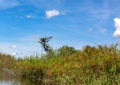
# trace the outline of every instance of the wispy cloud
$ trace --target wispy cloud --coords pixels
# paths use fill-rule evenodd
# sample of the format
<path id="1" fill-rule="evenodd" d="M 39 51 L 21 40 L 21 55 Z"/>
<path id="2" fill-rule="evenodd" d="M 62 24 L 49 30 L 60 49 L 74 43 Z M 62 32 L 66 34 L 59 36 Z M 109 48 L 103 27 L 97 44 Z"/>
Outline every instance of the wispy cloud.
<path id="1" fill-rule="evenodd" d="M 46 10 L 45 14 L 46 12 L 46 16 L 48 19 L 53 17 L 56 16 L 60 15 L 60 12 L 57 10 Z"/>
<path id="2" fill-rule="evenodd" d="M 101 33 L 104 33 L 108 31 L 106 30 L 108 29 L 103 28 L 99 29 L 100 34 Z"/>
<path id="3" fill-rule="evenodd" d="M 23 16 L 16 16 L 16 18 L 21 19 L 30 19 L 35 17 L 31 15 L 25 15 Z"/>
<path id="4" fill-rule="evenodd" d="M 3 42 L 1 43 L 0 41 L 0 52 L 3 53 L 12 55 L 16 57 L 21 57 L 21 58 L 26 56 L 35 55 L 35 53 L 41 54 L 43 52 L 41 48 L 40 47 L 39 43 L 24 43 L 26 42 L 21 43 L 17 43 Z"/>
<path id="5" fill-rule="evenodd" d="M 16 45 L 13 45 L 12 48 L 16 48 Z"/>
<path id="6" fill-rule="evenodd" d="M 27 2 L 25 3 L 30 4 L 40 9 L 42 8 L 46 9 L 50 9 L 59 8 L 61 3 L 61 0 L 25 0 L 22 2 Z"/>
<path id="7" fill-rule="evenodd" d="M 115 26 L 116 30 L 114 32 L 113 36 L 116 37 L 120 37 L 120 18 L 114 18 Z"/>
<path id="8" fill-rule="evenodd" d="M 17 56 L 15 55 L 18 53 L 14 52 L 12 54 L 13 56 Z"/>
<path id="9" fill-rule="evenodd" d="M 94 29 L 90 28 L 89 27 L 88 32 L 92 32 L 93 30 Z"/>
<path id="10" fill-rule="evenodd" d="M 19 5 L 19 2 L 16 0 L 0 0 L 0 9 L 5 9 L 14 7 Z"/>
<path id="11" fill-rule="evenodd" d="M 109 19 L 111 15 L 111 11 L 108 9 L 100 8 L 102 9 L 95 9 L 91 8 L 89 11 L 89 13 L 90 13 L 92 18 L 101 20 L 105 20 Z"/>
<path id="12" fill-rule="evenodd" d="M 26 15 L 26 19 L 27 18 L 29 19 L 33 17 L 30 15 Z"/>
<path id="13" fill-rule="evenodd" d="M 39 39 L 39 35 L 29 35 L 31 36 L 26 36 L 19 39 L 21 41 L 33 42 L 37 42 Z"/>

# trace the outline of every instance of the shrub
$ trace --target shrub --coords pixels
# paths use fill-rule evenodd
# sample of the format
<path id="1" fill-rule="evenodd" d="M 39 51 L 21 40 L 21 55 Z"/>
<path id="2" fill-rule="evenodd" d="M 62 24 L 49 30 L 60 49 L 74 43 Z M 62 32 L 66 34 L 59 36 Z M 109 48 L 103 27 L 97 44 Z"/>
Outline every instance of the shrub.
<path id="1" fill-rule="evenodd" d="M 62 46 L 62 47 L 58 49 L 58 54 L 61 56 L 68 56 L 76 52 L 75 48 L 67 46 Z"/>

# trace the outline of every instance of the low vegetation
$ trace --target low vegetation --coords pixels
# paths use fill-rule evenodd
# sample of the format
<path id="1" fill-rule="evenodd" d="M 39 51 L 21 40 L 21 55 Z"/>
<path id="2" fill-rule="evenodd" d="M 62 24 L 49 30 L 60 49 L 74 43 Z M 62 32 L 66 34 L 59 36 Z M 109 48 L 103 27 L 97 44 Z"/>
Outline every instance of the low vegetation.
<path id="1" fill-rule="evenodd" d="M 46 85 L 120 85 L 120 52 L 117 45 L 106 46 L 98 45 L 98 46 L 91 47 L 93 46 L 86 46 L 81 50 L 77 50 L 72 47 L 66 46 L 64 46 L 56 50 L 47 51 L 47 53 L 39 57 L 40 56 L 35 57 L 33 56 L 27 58 L 21 59 L 16 59 L 13 57 L 9 55 L 0 54 L 0 67 L 3 68 L 13 69 L 14 72 L 17 77 L 25 78 L 29 79 L 34 82 L 38 82 L 43 85 L 45 84 Z"/>

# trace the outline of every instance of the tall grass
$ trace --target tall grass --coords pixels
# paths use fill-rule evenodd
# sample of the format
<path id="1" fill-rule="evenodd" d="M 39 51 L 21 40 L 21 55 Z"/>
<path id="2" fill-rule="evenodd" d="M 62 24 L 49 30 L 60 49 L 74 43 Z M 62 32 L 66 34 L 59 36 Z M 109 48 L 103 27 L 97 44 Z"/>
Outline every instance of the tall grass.
<path id="1" fill-rule="evenodd" d="M 4 68 L 9 69 L 13 68 L 15 63 L 17 63 L 14 61 L 16 61 L 13 56 L 5 54 L 0 53 L 0 68 Z"/>
<path id="2" fill-rule="evenodd" d="M 55 51 L 52 51 L 46 54 L 41 57 L 30 57 L 28 58 L 15 60 L 11 57 L 12 62 L 15 62 L 9 65 L 12 65 L 10 66 L 6 66 L 12 69 L 14 69 L 15 74 L 20 77 L 23 78 L 27 78 L 33 81 L 34 82 L 38 82 L 41 84 L 52 85 L 56 84 L 54 85 L 119 85 L 120 83 L 120 53 L 116 45 L 106 46 L 99 45 L 95 47 L 87 46 L 86 46 L 81 50 L 76 50 L 70 47 L 65 46 Z M 3 65 L 3 61 L 1 65 Z"/>

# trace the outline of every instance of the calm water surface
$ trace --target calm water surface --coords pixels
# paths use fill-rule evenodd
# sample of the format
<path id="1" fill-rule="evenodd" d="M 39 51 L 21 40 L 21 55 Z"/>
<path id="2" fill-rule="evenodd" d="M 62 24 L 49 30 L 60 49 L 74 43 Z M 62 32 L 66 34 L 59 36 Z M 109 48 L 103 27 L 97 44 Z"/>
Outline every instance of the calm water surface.
<path id="1" fill-rule="evenodd" d="M 29 80 L 21 79 L 17 79 L 13 77 L 10 73 L 4 70 L 1 70 L 0 68 L 0 85 L 42 85 L 37 83 L 34 82 L 34 83 Z"/>

